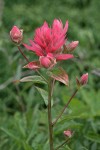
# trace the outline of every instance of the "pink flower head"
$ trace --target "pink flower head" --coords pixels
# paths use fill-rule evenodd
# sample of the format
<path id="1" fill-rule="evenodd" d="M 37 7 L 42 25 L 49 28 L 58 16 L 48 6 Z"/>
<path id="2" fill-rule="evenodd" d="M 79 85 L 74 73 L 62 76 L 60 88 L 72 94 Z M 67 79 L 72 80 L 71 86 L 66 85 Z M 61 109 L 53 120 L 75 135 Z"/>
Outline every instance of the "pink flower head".
<path id="1" fill-rule="evenodd" d="M 88 80 L 88 73 L 82 75 L 80 80 L 80 84 L 83 85 L 87 84 Z"/>
<path id="2" fill-rule="evenodd" d="M 10 32 L 10 36 L 13 42 L 18 43 L 16 44 L 20 44 L 23 38 L 23 30 L 20 30 L 17 26 L 13 26 L 13 27 Z"/>
<path id="3" fill-rule="evenodd" d="M 36 53 L 40 58 L 39 59 L 41 66 L 46 67 L 44 68 L 48 68 L 52 66 L 53 67 L 56 63 L 57 61 L 66 60 L 74 57 L 73 56 L 72 54 L 62 54 L 62 49 L 61 49 L 64 44 L 65 44 L 66 40 L 66 33 L 68 29 L 68 21 L 66 21 L 65 26 L 63 26 L 62 21 L 57 19 L 56 18 L 53 22 L 52 27 L 49 27 L 47 22 L 44 22 L 44 23 L 41 27 L 36 29 L 35 31 L 35 35 L 34 40 L 30 40 L 30 44 L 31 44 L 30 46 L 26 44 L 23 44 L 27 49 L 32 51 Z"/>
<path id="4" fill-rule="evenodd" d="M 72 135 L 72 131 L 71 130 L 68 130 L 64 131 L 64 134 L 65 136 L 70 138 Z"/>

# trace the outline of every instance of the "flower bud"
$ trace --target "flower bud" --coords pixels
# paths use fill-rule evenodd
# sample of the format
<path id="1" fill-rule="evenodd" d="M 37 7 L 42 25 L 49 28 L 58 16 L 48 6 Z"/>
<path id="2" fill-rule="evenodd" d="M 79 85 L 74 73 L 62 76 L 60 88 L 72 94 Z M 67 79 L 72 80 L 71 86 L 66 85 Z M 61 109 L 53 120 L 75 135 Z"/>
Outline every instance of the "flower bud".
<path id="1" fill-rule="evenodd" d="M 79 42 L 80 41 L 74 41 L 68 44 L 69 45 L 64 45 L 64 51 L 69 52 L 73 52 L 76 47 L 78 46 Z"/>
<path id="2" fill-rule="evenodd" d="M 88 73 L 84 74 L 83 74 L 79 80 L 76 76 L 76 82 L 78 87 L 80 87 L 86 84 L 87 84 L 88 80 Z"/>
<path id="3" fill-rule="evenodd" d="M 23 38 L 23 30 L 20 30 L 17 26 L 13 26 L 12 30 L 11 28 L 10 34 L 11 40 L 17 44 L 20 44 Z"/>
<path id="4" fill-rule="evenodd" d="M 49 54 L 46 56 L 40 56 L 40 59 L 39 59 L 41 66 L 45 67 L 43 68 L 47 68 L 51 69 L 56 63 L 55 57 L 54 59 L 53 56 Z"/>
<path id="5" fill-rule="evenodd" d="M 87 84 L 88 80 L 88 73 L 82 75 L 80 80 L 80 84 L 83 85 Z"/>
<path id="6" fill-rule="evenodd" d="M 40 59 L 40 64 L 45 68 L 49 68 L 51 64 L 51 62 L 49 58 L 47 57 L 41 56 Z"/>
<path id="7" fill-rule="evenodd" d="M 64 130 L 64 134 L 65 136 L 70 138 L 71 136 L 72 138 L 72 131 L 70 130 L 66 130 L 65 132 Z"/>

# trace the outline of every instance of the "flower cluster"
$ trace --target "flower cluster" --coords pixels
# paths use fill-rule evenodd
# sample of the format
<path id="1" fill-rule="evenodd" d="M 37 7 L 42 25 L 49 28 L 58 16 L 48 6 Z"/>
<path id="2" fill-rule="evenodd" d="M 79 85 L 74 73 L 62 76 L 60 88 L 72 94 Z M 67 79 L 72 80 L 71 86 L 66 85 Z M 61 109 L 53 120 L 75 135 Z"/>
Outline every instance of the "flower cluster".
<path id="1" fill-rule="evenodd" d="M 29 63 L 25 66 L 24 66 L 25 68 L 34 69 L 38 69 L 42 67 L 51 69 L 58 61 L 70 59 L 74 57 L 72 53 L 71 55 L 70 52 L 71 52 L 77 47 L 79 42 L 78 41 L 74 41 L 67 45 L 65 44 L 67 40 L 66 35 L 68 28 L 68 21 L 66 21 L 65 26 L 63 26 L 62 21 L 57 19 L 55 19 L 51 27 L 49 27 L 47 22 L 45 21 L 43 25 L 35 30 L 35 35 L 33 40 L 29 40 L 30 44 L 31 45 L 28 45 L 24 43 L 22 44 L 26 47 L 25 48 L 35 53 L 39 58 L 38 60 L 34 61 L 33 61 Z M 22 40 L 23 36 L 22 34 L 22 30 L 18 29 L 15 25 L 10 32 L 10 36 L 13 42 L 20 44 Z"/>

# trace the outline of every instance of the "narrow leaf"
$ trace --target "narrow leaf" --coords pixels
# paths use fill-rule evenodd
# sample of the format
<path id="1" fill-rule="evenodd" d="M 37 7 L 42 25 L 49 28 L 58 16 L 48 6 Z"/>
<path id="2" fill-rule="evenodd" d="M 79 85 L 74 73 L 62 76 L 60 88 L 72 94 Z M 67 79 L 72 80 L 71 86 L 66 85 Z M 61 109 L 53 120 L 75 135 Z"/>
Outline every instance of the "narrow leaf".
<path id="1" fill-rule="evenodd" d="M 98 134 L 90 133 L 85 136 L 85 137 L 90 140 L 94 142 L 100 143 L 100 135 Z"/>
<path id="2" fill-rule="evenodd" d="M 48 92 L 38 87 L 36 87 L 36 88 L 41 95 L 47 107 L 48 103 Z M 53 99 L 51 99 L 51 105 L 53 105 Z"/>
<path id="3" fill-rule="evenodd" d="M 12 133 L 11 132 L 11 131 L 5 128 L 1 127 L 0 129 L 4 132 L 10 137 L 15 140 L 19 142 L 20 141 L 18 137 Z"/>
<path id="4" fill-rule="evenodd" d="M 24 141 L 23 140 L 23 144 L 24 150 L 32 150 L 32 148 L 29 144 Z"/>
<path id="5" fill-rule="evenodd" d="M 20 82 L 27 82 L 40 83 L 46 84 L 46 83 L 42 78 L 42 77 L 35 75 L 33 76 L 28 76 L 21 79 L 20 78 Z"/>

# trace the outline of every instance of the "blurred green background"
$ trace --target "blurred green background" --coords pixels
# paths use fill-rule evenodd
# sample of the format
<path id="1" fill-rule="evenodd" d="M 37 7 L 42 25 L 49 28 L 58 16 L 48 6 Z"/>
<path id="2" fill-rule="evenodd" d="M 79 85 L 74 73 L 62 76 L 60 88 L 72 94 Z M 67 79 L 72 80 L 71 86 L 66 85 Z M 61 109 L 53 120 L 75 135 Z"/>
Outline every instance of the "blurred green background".
<path id="1" fill-rule="evenodd" d="M 89 72 L 89 80 L 88 85 L 81 89 L 75 97 L 68 108 L 64 114 L 62 118 L 54 129 L 54 145 L 55 147 L 61 143 L 66 139 L 63 134 L 63 130 L 70 129 L 74 131 L 74 135 L 70 142 L 61 149 L 64 150 L 100 150 L 100 13 L 100 1 L 98 0 L 29 0 L 0 0 L 0 150 L 48 150 L 48 136 L 47 111 L 46 106 L 40 95 L 36 89 L 33 83 L 14 83 L 14 81 L 28 75 L 33 75 L 37 73 L 22 68 L 26 63 L 14 44 L 11 41 L 9 37 L 9 32 L 14 24 L 16 25 L 24 30 L 24 42 L 28 43 L 28 39 L 32 39 L 34 34 L 34 30 L 38 27 L 42 25 L 45 20 L 51 25 L 55 18 L 61 19 L 64 24 L 67 19 L 69 22 L 69 27 L 67 35 L 69 43 L 71 41 L 77 40 L 80 42 L 78 48 L 76 48 L 75 53 L 76 59 L 72 60 L 64 61 L 63 67 L 67 72 L 69 76 L 71 86 L 67 87 L 57 82 L 55 86 L 54 93 L 54 105 L 52 109 L 52 115 L 54 119 L 66 103 L 71 95 L 75 88 L 75 80 L 76 76 L 80 77 L 84 73 Z M 36 56 L 23 48 L 24 51 L 30 60 L 34 60 Z M 36 84 L 36 86 L 46 89 L 46 86 L 41 84 Z M 45 70 L 41 70 L 41 73 L 45 74 Z"/>

